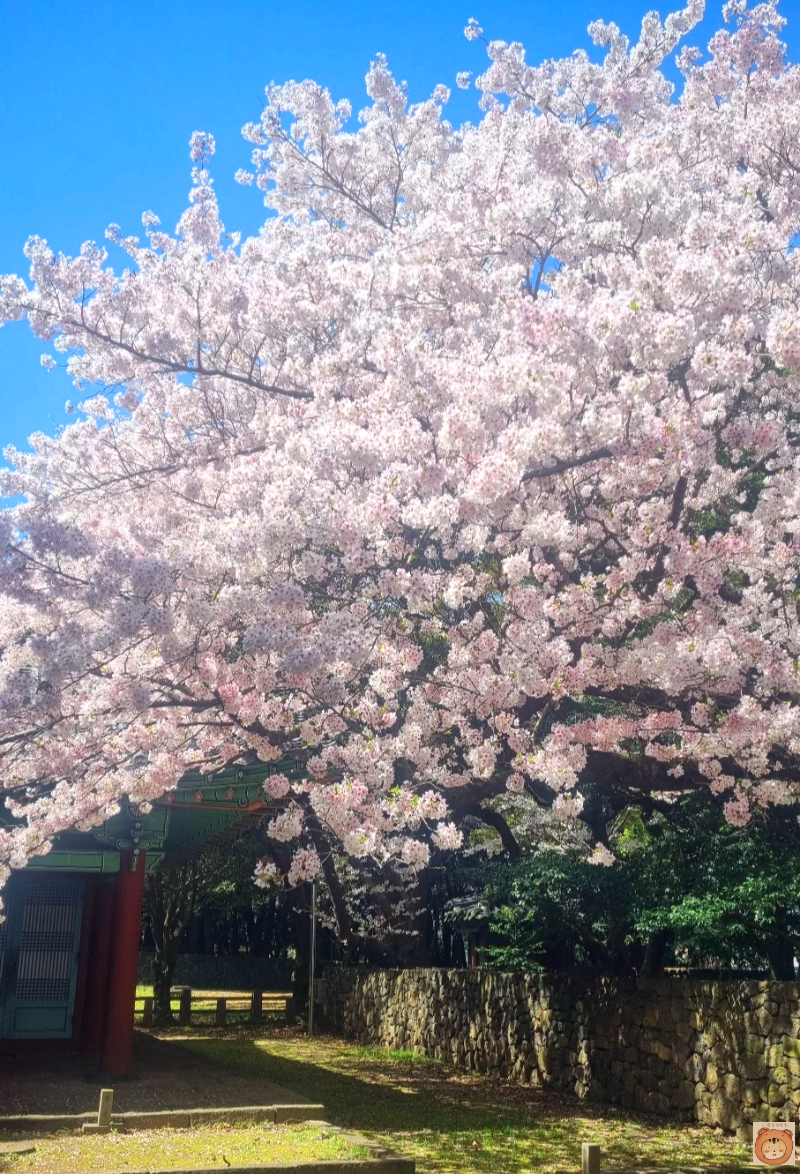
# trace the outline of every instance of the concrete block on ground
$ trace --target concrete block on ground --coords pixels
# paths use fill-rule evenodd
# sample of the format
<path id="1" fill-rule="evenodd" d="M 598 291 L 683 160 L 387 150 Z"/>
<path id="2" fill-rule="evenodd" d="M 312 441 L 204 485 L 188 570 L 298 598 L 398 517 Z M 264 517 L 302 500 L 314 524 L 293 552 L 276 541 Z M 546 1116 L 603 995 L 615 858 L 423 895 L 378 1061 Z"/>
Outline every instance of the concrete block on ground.
<path id="1" fill-rule="evenodd" d="M 119 1115 L 119 1122 L 127 1129 L 179 1128 L 191 1128 L 191 1111 L 168 1111 L 157 1111 L 127 1112 Z"/>
<path id="2" fill-rule="evenodd" d="M 96 1124 L 96 1113 L 77 1114 L 29 1114 L 10 1117 L 0 1118 L 0 1130 L 31 1133 L 45 1133 L 54 1132 L 65 1129 L 78 1129 L 85 1123 Z"/>
<path id="3" fill-rule="evenodd" d="M 599 1144 L 589 1143 L 582 1143 L 581 1162 L 581 1174 L 600 1174 L 600 1162 L 601 1148 Z"/>
<path id="4" fill-rule="evenodd" d="M 107 1088 L 103 1088 L 100 1093 L 97 1119 L 96 1123 L 98 1127 L 109 1126 L 111 1121 L 112 1111 L 113 1107 L 114 1093 L 113 1089 Z"/>
<path id="5" fill-rule="evenodd" d="M 275 1106 L 241 1106 L 225 1108 L 207 1108 L 191 1111 L 191 1128 L 208 1126 L 215 1123 L 226 1124 L 232 1124 L 244 1122 L 258 1123 L 265 1122 L 275 1123 Z"/>
<path id="6" fill-rule="evenodd" d="M 280 1123 L 295 1121 L 306 1121 L 319 1120 L 325 1111 L 324 1104 L 291 1104 L 289 1105 L 276 1105 L 272 1106 L 276 1113 L 275 1122 Z"/>

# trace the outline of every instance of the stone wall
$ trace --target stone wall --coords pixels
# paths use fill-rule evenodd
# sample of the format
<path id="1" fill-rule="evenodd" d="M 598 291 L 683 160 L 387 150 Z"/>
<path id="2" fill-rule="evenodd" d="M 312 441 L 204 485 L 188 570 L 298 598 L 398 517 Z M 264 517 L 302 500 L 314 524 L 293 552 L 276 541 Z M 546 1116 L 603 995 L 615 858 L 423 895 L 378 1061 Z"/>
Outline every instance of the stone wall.
<path id="1" fill-rule="evenodd" d="M 249 955 L 212 955 L 186 954 L 179 957 L 173 976 L 173 984 L 186 985 L 199 989 L 242 990 L 289 990 L 291 983 L 292 963 L 260 958 Z M 149 984 L 153 982 L 152 953 L 142 951 L 139 956 L 138 981 L 143 984 Z"/>
<path id="2" fill-rule="evenodd" d="M 676 977 L 645 980 L 438 970 L 375 971 L 364 968 L 330 967 L 320 987 L 320 1024 L 345 1036 L 390 1049 L 407 1049 L 481 1072 L 683 1120 L 695 1120 L 749 1137 L 748 1126 L 754 1120 L 796 1120 L 800 1093 L 800 984 L 759 981 L 703 981 Z"/>

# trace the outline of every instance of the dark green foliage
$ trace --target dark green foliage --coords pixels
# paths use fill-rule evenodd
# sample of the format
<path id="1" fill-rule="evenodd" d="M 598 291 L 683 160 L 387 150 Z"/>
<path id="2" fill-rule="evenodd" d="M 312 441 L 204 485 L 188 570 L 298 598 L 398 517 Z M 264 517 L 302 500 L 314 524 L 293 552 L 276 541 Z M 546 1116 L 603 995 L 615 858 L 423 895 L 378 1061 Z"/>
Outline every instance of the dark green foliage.
<path id="1" fill-rule="evenodd" d="M 795 812 L 780 808 L 756 815 L 748 828 L 736 829 L 719 820 L 717 805 L 700 798 L 684 802 L 671 820 L 662 818 L 643 866 L 636 870 L 664 887 L 664 899 L 657 900 L 657 887 L 637 916 L 638 930 L 669 929 L 693 961 L 712 954 L 726 966 L 767 964 L 774 978 L 793 978 L 793 955 L 800 952 L 800 830 Z"/>
<path id="2" fill-rule="evenodd" d="M 778 807 L 756 814 L 748 828 L 731 828 L 724 819 L 722 799 L 698 793 L 671 804 L 625 808 L 610 825 L 610 846 L 618 861 L 610 867 L 588 864 L 585 849 L 545 849 L 524 854 L 519 861 L 491 860 L 457 870 L 461 890 L 479 893 L 491 910 L 491 940 L 485 954 L 489 965 L 505 969 L 577 966 L 610 972 L 648 969 L 656 946 L 660 964 L 768 969 L 773 978 L 793 978 L 793 956 L 800 953 L 800 831 L 795 810 Z"/>

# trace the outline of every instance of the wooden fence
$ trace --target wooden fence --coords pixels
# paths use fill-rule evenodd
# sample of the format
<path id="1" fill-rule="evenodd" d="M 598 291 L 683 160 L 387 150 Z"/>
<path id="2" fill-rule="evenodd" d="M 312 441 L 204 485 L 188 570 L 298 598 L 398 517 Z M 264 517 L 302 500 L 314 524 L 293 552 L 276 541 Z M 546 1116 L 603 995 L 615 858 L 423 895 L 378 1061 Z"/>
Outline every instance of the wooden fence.
<path id="1" fill-rule="evenodd" d="M 213 1017 L 214 1026 L 227 1026 L 229 1013 L 235 1017 L 233 1021 L 259 1027 L 263 1023 L 265 1015 L 280 1016 L 288 1027 L 296 1022 L 295 1000 L 290 994 L 258 990 L 251 992 L 236 992 L 220 996 L 196 993 L 187 987 L 171 988 L 171 1005 L 173 1012 L 177 1010 L 179 1026 L 190 1026 L 194 1016 L 201 1016 L 200 1021 L 207 1023 Z M 135 1003 L 135 1018 L 141 1027 L 152 1027 L 154 1022 L 154 1000 L 152 996 L 137 996 Z"/>

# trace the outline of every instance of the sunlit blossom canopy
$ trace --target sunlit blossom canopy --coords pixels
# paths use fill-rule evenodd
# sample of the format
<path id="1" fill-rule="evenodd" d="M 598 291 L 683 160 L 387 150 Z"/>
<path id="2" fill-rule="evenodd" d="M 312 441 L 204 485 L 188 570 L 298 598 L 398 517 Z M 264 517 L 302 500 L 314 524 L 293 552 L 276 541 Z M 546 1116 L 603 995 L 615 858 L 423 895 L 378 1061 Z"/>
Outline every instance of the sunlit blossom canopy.
<path id="1" fill-rule="evenodd" d="M 269 781 L 284 806 L 270 834 L 296 846 L 294 879 L 333 869 L 332 853 L 413 870 L 462 842 L 461 817 L 505 793 L 526 794 L 564 818 L 580 817 L 585 783 L 662 792 L 698 786 L 729 794 L 728 818 L 745 823 L 753 806 L 797 799 L 800 311 L 800 69 L 785 64 L 776 5 L 731 3 L 706 55 L 684 48 L 678 96 L 659 69 L 703 14 L 700 0 L 663 22 L 648 14 L 636 45 L 600 21 L 589 30 L 606 55 L 528 66 L 521 46 L 489 41 L 480 120 L 457 130 L 444 119 L 447 88 L 413 106 L 382 58 L 367 73 L 368 106 L 354 129 L 350 107 L 311 82 L 270 85 L 261 122 L 245 127 L 254 161 L 238 178 L 261 189 L 269 213 L 257 238 L 225 234 L 211 183 L 212 137 L 193 136 L 194 190 L 174 236 L 145 214 L 146 242 L 108 230 L 122 269 L 95 243 L 71 259 L 29 240 L 30 279 L 1 278 L 0 320 L 23 319 L 92 394 L 60 437 L 34 436 L 32 453 L 13 452 L 1 488 L 23 502 L 0 515 L 0 786 L 17 825 L 0 831 L 0 868 L 21 864 L 62 829 L 98 824 L 126 797 L 146 804 L 191 770 L 297 755 L 307 763 L 305 782 Z M 595 861 L 612 860 L 599 829 Z"/>

